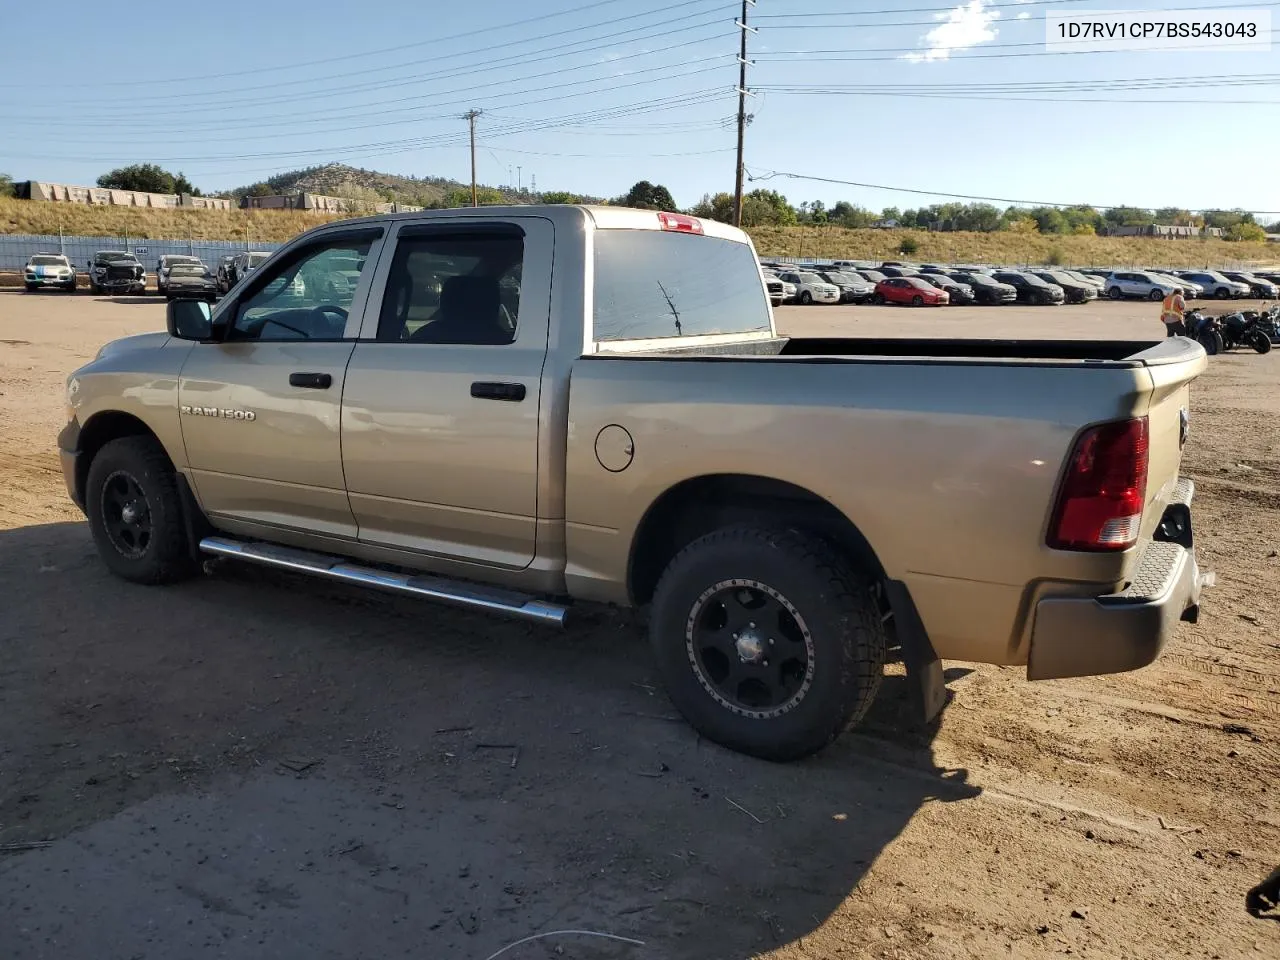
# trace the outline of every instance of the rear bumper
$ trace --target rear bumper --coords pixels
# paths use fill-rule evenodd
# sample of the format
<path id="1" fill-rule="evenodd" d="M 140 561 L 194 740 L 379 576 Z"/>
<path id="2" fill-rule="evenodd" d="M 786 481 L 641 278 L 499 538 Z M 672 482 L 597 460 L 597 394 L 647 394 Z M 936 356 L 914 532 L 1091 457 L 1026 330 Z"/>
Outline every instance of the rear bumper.
<path id="1" fill-rule="evenodd" d="M 1108 674 L 1138 669 L 1157 660 L 1179 620 L 1194 622 L 1198 618 L 1200 592 L 1205 579 L 1199 569 L 1192 536 L 1190 506 L 1195 488 L 1190 480 L 1182 479 L 1153 540 L 1146 543 L 1131 581 L 1122 592 L 1095 597 L 1045 598 L 1036 605 L 1027 675 L 1032 680 Z"/>

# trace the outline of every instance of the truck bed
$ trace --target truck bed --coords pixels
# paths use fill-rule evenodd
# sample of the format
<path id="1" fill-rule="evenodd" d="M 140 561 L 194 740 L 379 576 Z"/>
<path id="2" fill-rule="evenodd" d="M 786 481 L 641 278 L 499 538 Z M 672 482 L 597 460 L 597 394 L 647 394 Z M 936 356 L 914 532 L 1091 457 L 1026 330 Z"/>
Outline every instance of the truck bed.
<path id="1" fill-rule="evenodd" d="M 933 364 L 947 363 L 1052 366 L 1105 366 L 1109 368 L 1130 368 L 1184 362 L 1203 351 L 1193 340 L 1172 338 L 1146 341 L 1097 340 L 877 338 L 779 338 L 730 344 L 683 347 L 676 343 L 660 348 L 625 354 L 630 359 L 672 359 L 685 358 L 702 360 L 758 358 L 779 360 Z M 594 356 L 614 356 L 608 350 Z"/>

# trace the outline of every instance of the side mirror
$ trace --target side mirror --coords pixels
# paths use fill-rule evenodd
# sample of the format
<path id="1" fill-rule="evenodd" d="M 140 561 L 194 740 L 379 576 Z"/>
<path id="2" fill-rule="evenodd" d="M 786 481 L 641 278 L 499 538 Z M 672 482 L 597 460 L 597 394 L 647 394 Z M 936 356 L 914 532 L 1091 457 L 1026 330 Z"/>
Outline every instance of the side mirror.
<path id="1" fill-rule="evenodd" d="M 169 335 L 181 340 L 206 341 L 212 339 L 213 329 L 210 304 L 202 300 L 179 300 L 170 301 L 167 307 L 167 327 Z"/>

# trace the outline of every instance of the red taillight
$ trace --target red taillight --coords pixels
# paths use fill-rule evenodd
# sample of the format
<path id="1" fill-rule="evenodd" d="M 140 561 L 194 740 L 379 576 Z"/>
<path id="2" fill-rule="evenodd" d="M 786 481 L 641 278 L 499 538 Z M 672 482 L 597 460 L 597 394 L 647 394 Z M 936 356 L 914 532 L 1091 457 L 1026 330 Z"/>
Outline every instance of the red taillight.
<path id="1" fill-rule="evenodd" d="M 666 230 L 698 234 L 704 233 L 702 224 L 700 220 L 690 216 L 663 212 L 659 212 L 658 216 L 662 229 Z"/>
<path id="2" fill-rule="evenodd" d="M 1057 549 L 1083 551 L 1120 551 L 1132 546 L 1138 538 L 1145 498 L 1149 440 L 1147 417 L 1095 426 L 1079 437 L 1071 454 L 1062 484 L 1048 538 L 1048 546 Z"/>

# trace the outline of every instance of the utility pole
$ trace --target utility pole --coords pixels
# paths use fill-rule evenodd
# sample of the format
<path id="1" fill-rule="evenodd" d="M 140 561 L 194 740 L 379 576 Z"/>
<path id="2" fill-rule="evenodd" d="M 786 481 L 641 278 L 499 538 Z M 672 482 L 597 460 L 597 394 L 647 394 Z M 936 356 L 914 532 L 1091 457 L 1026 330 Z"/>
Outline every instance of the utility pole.
<path id="1" fill-rule="evenodd" d="M 518 188 L 518 192 L 523 192 L 522 179 L 522 166 L 518 165 L 516 167 L 517 172 Z"/>
<path id="2" fill-rule="evenodd" d="M 464 114 L 464 118 L 469 121 L 471 166 L 471 179 L 472 207 L 478 207 L 478 199 L 476 175 L 475 130 L 475 121 L 481 115 L 482 111 L 473 109 Z"/>
<path id="3" fill-rule="evenodd" d="M 740 228 L 742 215 L 744 170 L 744 146 L 745 128 L 748 121 L 746 110 L 746 98 L 749 94 L 746 84 L 747 67 L 749 63 L 747 56 L 747 40 L 748 32 L 758 32 L 757 28 L 748 27 L 748 6 L 755 6 L 756 0 L 743 0 L 741 18 L 735 25 L 741 30 L 741 38 L 739 59 L 740 73 L 738 88 L 739 99 L 737 129 L 737 156 L 735 178 L 733 225 Z"/>

